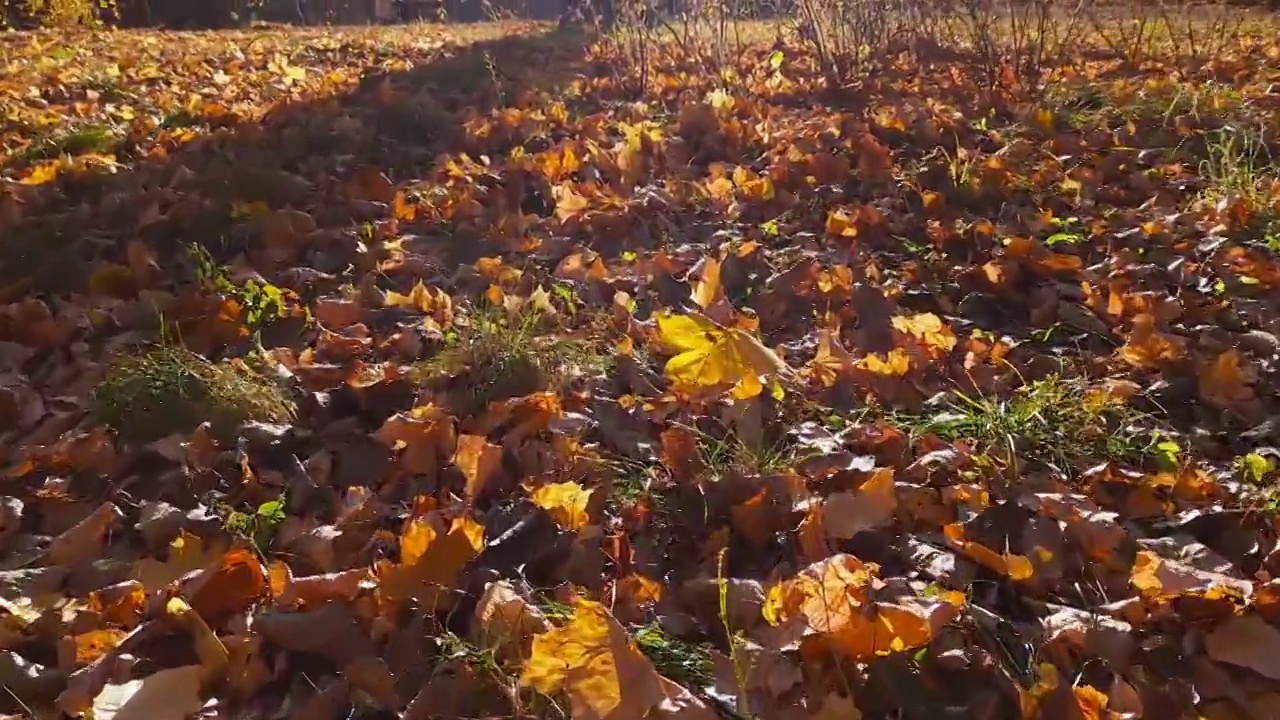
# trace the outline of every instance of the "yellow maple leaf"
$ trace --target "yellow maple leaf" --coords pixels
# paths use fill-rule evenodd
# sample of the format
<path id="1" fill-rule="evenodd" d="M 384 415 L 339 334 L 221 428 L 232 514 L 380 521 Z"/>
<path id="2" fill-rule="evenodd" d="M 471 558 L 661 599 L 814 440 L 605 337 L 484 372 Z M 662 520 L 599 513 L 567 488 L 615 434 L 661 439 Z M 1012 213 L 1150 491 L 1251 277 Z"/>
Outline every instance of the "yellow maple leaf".
<path id="1" fill-rule="evenodd" d="M 843 210 L 835 210 L 828 213 L 828 215 L 825 226 L 825 230 L 828 235 L 839 237 L 856 237 L 858 234 L 858 228 L 855 219 Z"/>
<path id="2" fill-rule="evenodd" d="M 454 596 L 447 591 L 455 586 L 459 574 L 464 566 L 478 555 L 484 541 L 484 527 L 469 517 L 459 517 L 454 520 L 447 533 L 443 531 L 443 521 L 436 512 L 421 518 L 416 518 L 407 523 L 401 538 L 401 562 L 397 564 L 386 561 L 379 562 L 377 568 L 382 581 L 378 589 L 379 598 L 384 605 L 394 606 L 402 600 L 417 599 L 423 606 L 436 608 L 452 602 Z"/>
<path id="3" fill-rule="evenodd" d="M 29 172 L 20 182 L 26 185 L 37 185 L 47 183 L 52 181 L 58 177 L 62 164 L 60 160 L 52 160 L 34 165 Z"/>
<path id="4" fill-rule="evenodd" d="M 565 182 L 552 187 L 553 196 L 556 202 L 555 211 L 556 216 L 561 222 L 565 222 L 586 212 L 590 206 L 590 200 L 579 193 L 572 182 Z"/>
<path id="5" fill-rule="evenodd" d="M 570 481 L 561 483 L 552 483 L 539 488 L 530 495 L 533 503 L 547 511 L 558 524 L 565 529 L 575 531 L 580 529 L 589 523 L 587 506 L 593 491 L 585 489 L 578 483 Z"/>
<path id="6" fill-rule="evenodd" d="M 81 633 L 73 637 L 75 663 L 77 667 L 82 667 L 95 661 L 118 646 L 127 634 L 124 630 L 116 628 L 102 628 Z"/>
<path id="7" fill-rule="evenodd" d="M 963 525 L 957 522 L 946 525 L 943 529 L 948 545 L 969 559 L 992 570 L 1006 575 L 1016 581 L 1027 580 L 1035 574 L 1035 567 L 1027 556 L 1007 552 L 1001 553 L 980 544 L 966 539 Z"/>
<path id="8" fill-rule="evenodd" d="M 574 616 L 564 625 L 534 637 L 531 653 L 522 670 L 520 684 L 550 695 L 563 691 L 569 698 L 571 714 L 575 719 L 622 717 L 645 717 L 653 707 L 665 698 L 659 678 L 652 664 L 634 645 L 623 628 L 601 604 L 577 597 L 574 602 Z"/>
<path id="9" fill-rule="evenodd" d="M 692 300 L 705 310 L 711 307 L 716 301 L 724 296 L 724 292 L 720 279 L 721 263 L 716 258 L 707 258 L 703 266 L 701 277 L 694 286 L 691 295 Z"/>
<path id="10" fill-rule="evenodd" d="M 733 181 L 746 199 L 755 202 L 765 202 L 775 198 L 775 189 L 771 179 L 767 176 L 759 176 L 742 166 L 738 166 L 733 172 Z"/>
<path id="11" fill-rule="evenodd" d="M 932 348 L 942 351 L 949 351 L 955 347 L 957 341 L 953 331 L 936 315 L 932 313 L 921 313 L 907 316 L 895 316 L 891 321 L 894 328 L 903 333 L 911 336 Z"/>
<path id="12" fill-rule="evenodd" d="M 810 378 L 823 387 L 830 387 L 854 365 L 847 350 L 841 345 L 837 331 L 822 329 L 819 334 L 818 347 L 814 358 L 802 371 Z"/>
<path id="13" fill-rule="evenodd" d="M 385 304 L 389 307 L 400 307 L 417 309 L 426 314 L 431 314 L 438 310 L 451 310 L 452 302 L 448 294 L 434 288 L 427 288 L 420 279 L 407 295 L 392 291 L 386 293 Z"/>
<path id="14" fill-rule="evenodd" d="M 883 356 L 876 353 L 872 353 L 859 360 L 857 364 L 864 369 L 877 374 L 898 377 L 904 376 L 911 370 L 911 362 L 909 354 L 901 348 L 896 348 Z"/>
<path id="15" fill-rule="evenodd" d="M 847 540 L 862 532 L 883 526 L 892 520 L 898 504 L 895 488 L 894 474 L 892 468 L 877 468 L 870 479 L 856 490 L 834 493 L 827 497 L 822 507 L 822 524 L 828 534 L 837 539 Z"/>
<path id="16" fill-rule="evenodd" d="M 846 554 L 837 554 L 810 566 L 794 577 L 770 588 L 763 610 L 764 618 L 774 625 L 800 618 L 806 627 L 822 638 L 829 648 L 855 659 L 862 659 L 901 651 L 928 643 L 937 632 L 957 615 L 964 598 L 958 595 L 930 598 L 918 596 L 906 589 L 884 587 L 878 579 L 879 567 Z"/>
<path id="17" fill-rule="evenodd" d="M 732 386 L 734 398 L 739 399 L 751 398 L 763 392 L 762 376 L 775 377 L 786 373 L 788 368 L 777 355 L 763 345 L 747 331 L 737 328 L 721 328 L 705 318 L 665 313 L 657 317 L 660 341 L 679 353 L 668 361 L 665 370 L 668 377 L 678 385 L 688 388 L 707 388 L 719 386 Z"/>

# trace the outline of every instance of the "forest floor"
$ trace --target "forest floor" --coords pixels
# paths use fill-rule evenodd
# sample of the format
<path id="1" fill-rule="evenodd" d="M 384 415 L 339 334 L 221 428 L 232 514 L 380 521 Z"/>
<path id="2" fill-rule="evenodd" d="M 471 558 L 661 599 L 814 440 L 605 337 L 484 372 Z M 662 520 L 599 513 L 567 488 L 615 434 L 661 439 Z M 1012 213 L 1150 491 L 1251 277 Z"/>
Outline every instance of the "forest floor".
<path id="1" fill-rule="evenodd" d="M 875 71 L 834 84 L 805 40 L 757 23 L 746 41 L 700 34 L 679 44 L 639 30 L 594 43 L 583 32 L 523 23 L 203 32 L 50 31 L 0 34 L 0 704 L 16 717 L 179 718 L 823 718 L 1280 718 L 1280 420 L 1280 32 L 1255 21 L 1207 54 L 1172 35 L 1120 59 L 1104 28 L 1079 28 L 1040 86 L 1014 67 L 944 45 L 881 58 Z"/>

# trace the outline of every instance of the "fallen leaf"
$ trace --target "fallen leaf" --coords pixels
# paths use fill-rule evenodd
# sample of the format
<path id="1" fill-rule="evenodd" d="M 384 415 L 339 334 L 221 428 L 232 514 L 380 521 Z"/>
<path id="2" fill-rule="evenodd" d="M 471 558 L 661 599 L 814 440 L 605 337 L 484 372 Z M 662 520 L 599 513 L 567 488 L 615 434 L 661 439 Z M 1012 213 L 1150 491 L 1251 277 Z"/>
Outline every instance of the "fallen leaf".
<path id="1" fill-rule="evenodd" d="M 569 481 L 560 483 L 551 483 L 538 488 L 531 493 L 531 498 L 534 504 L 549 512 L 559 525 L 567 530 L 576 531 L 581 529 L 591 521 L 586 510 L 593 491 L 584 488 L 576 482 Z"/>
<path id="2" fill-rule="evenodd" d="M 1216 661 L 1249 669 L 1270 680 L 1280 680 L 1280 631 L 1255 614 L 1246 614 L 1230 617 L 1204 637 L 1205 651 Z"/>
<path id="3" fill-rule="evenodd" d="M 120 684 L 108 684 L 94 700 L 91 711 L 94 720 L 184 720 L 199 712 L 205 703 L 200 696 L 200 686 L 202 671 L 201 666 L 184 666 L 159 671 L 144 678 Z"/>
<path id="4" fill-rule="evenodd" d="M 868 479 L 855 491 L 848 491 L 830 494 L 823 502 L 821 523 L 831 537 L 839 539 L 849 539 L 861 532 L 873 530 L 886 524 L 893 519 L 897 503 L 893 470 L 887 468 L 877 468 Z"/>
<path id="5" fill-rule="evenodd" d="M 462 472 L 466 479 L 466 492 L 468 497 L 473 499 L 478 496 L 485 486 L 500 470 L 502 463 L 502 448 L 487 441 L 483 436 L 469 435 L 459 435 L 457 441 L 457 446 L 453 461 Z"/>
<path id="6" fill-rule="evenodd" d="M 572 617 L 565 625 L 538 635 L 533 640 L 532 653 L 521 672 L 520 684 L 546 694 L 564 692 L 569 698 L 570 710 L 575 720 L 588 720 L 608 718 L 643 718 L 665 698 L 659 678 L 651 663 L 634 645 L 624 630 L 600 604 L 579 598 L 574 600 Z"/>

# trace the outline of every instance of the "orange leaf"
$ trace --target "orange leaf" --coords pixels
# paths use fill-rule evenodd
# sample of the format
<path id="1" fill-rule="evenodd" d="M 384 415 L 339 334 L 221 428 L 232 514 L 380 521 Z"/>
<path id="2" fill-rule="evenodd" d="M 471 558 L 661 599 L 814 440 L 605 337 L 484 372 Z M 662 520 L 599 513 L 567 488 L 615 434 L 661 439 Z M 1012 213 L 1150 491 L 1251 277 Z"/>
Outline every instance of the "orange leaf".
<path id="1" fill-rule="evenodd" d="M 1228 409 L 1252 401 L 1255 396 L 1238 351 L 1233 349 L 1221 353 L 1208 367 L 1197 374 L 1199 395 L 1206 403 L 1221 409 Z"/>
<path id="2" fill-rule="evenodd" d="M 968 558 L 992 570 L 1006 575 L 1015 581 L 1029 579 L 1034 573 L 1034 567 L 1027 556 L 1009 553 L 1001 554 L 981 544 L 964 539 L 964 526 L 959 523 L 952 523 L 943 527 L 945 537 L 949 545 Z"/>
<path id="3" fill-rule="evenodd" d="M 903 316 L 895 316 L 891 322 L 893 327 L 903 333 L 911 336 L 931 348 L 944 352 L 948 352 L 953 349 L 957 341 L 955 334 L 938 316 L 932 313 L 920 313 L 915 315 Z"/>
<path id="4" fill-rule="evenodd" d="M 77 667 L 82 667 L 95 661 L 115 648 L 127 634 L 124 630 L 112 628 L 104 628 L 86 632 L 74 636 L 75 656 L 75 663 Z"/>
<path id="5" fill-rule="evenodd" d="M 217 626 L 228 617 L 246 609 L 267 592 L 268 584 L 264 570 L 257 555 L 245 548 L 235 548 L 224 554 L 219 564 L 199 577 L 194 588 L 186 592 L 191 606 L 211 625 Z"/>
<path id="6" fill-rule="evenodd" d="M 1118 351 L 1121 358 L 1133 365 L 1147 369 L 1156 369 L 1165 363 L 1179 358 L 1185 353 L 1182 339 L 1161 333 L 1155 329 L 1155 319 L 1150 313 L 1142 313 L 1134 317 L 1132 330 L 1124 345 Z"/>
<path id="7" fill-rule="evenodd" d="M 474 435 L 459 435 L 453 461 L 466 478 L 466 496 L 474 500 L 483 489 L 486 483 L 501 469 L 502 459 L 502 448 L 487 441 L 485 437 Z"/>
<path id="8" fill-rule="evenodd" d="M 851 555 L 839 554 L 810 566 L 798 575 L 771 588 L 763 612 L 771 623 L 778 624 L 797 619 L 833 650 L 857 660 L 899 652 L 928 643 L 937 632 L 958 615 L 960 597 L 928 598 L 916 596 L 904 587 L 888 586 L 877 577 L 879 569 L 875 564 L 864 563 Z"/>

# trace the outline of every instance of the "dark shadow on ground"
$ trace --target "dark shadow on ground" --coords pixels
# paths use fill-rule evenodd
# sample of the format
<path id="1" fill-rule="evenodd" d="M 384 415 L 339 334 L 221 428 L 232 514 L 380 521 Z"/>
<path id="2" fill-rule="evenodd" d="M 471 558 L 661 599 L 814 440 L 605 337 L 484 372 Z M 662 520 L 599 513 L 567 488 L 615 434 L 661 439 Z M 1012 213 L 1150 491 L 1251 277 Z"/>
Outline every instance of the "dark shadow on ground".
<path id="1" fill-rule="evenodd" d="M 175 148 L 168 157 L 147 159 L 121 172 L 61 177 L 48 185 L 12 187 L 9 197 L 0 192 L 0 301 L 9 302 L 31 296 L 85 291 L 93 271 L 105 261 L 128 265 L 126 249 L 131 240 L 143 240 L 166 273 L 183 259 L 187 243 L 201 243 L 221 262 L 242 252 L 253 253 L 264 229 L 235 215 L 238 209 L 295 210 L 310 216 L 317 227 L 304 229 L 309 241 L 337 243 L 372 222 L 391 216 L 386 187 L 369 190 L 366 178 L 382 173 L 396 184 L 427 176 L 443 153 L 469 152 L 464 124 L 501 106 L 516 105 L 533 93 L 553 93 L 583 71 L 587 35 L 579 29 L 559 29 L 486 40 L 455 48 L 437 60 L 402 72 L 371 72 L 349 93 L 282 105 L 257 122 L 237 124 Z M 308 256 L 321 273 L 340 273 L 350 258 L 319 248 Z M 364 197 L 352 198 L 352 185 L 365 186 Z"/>

